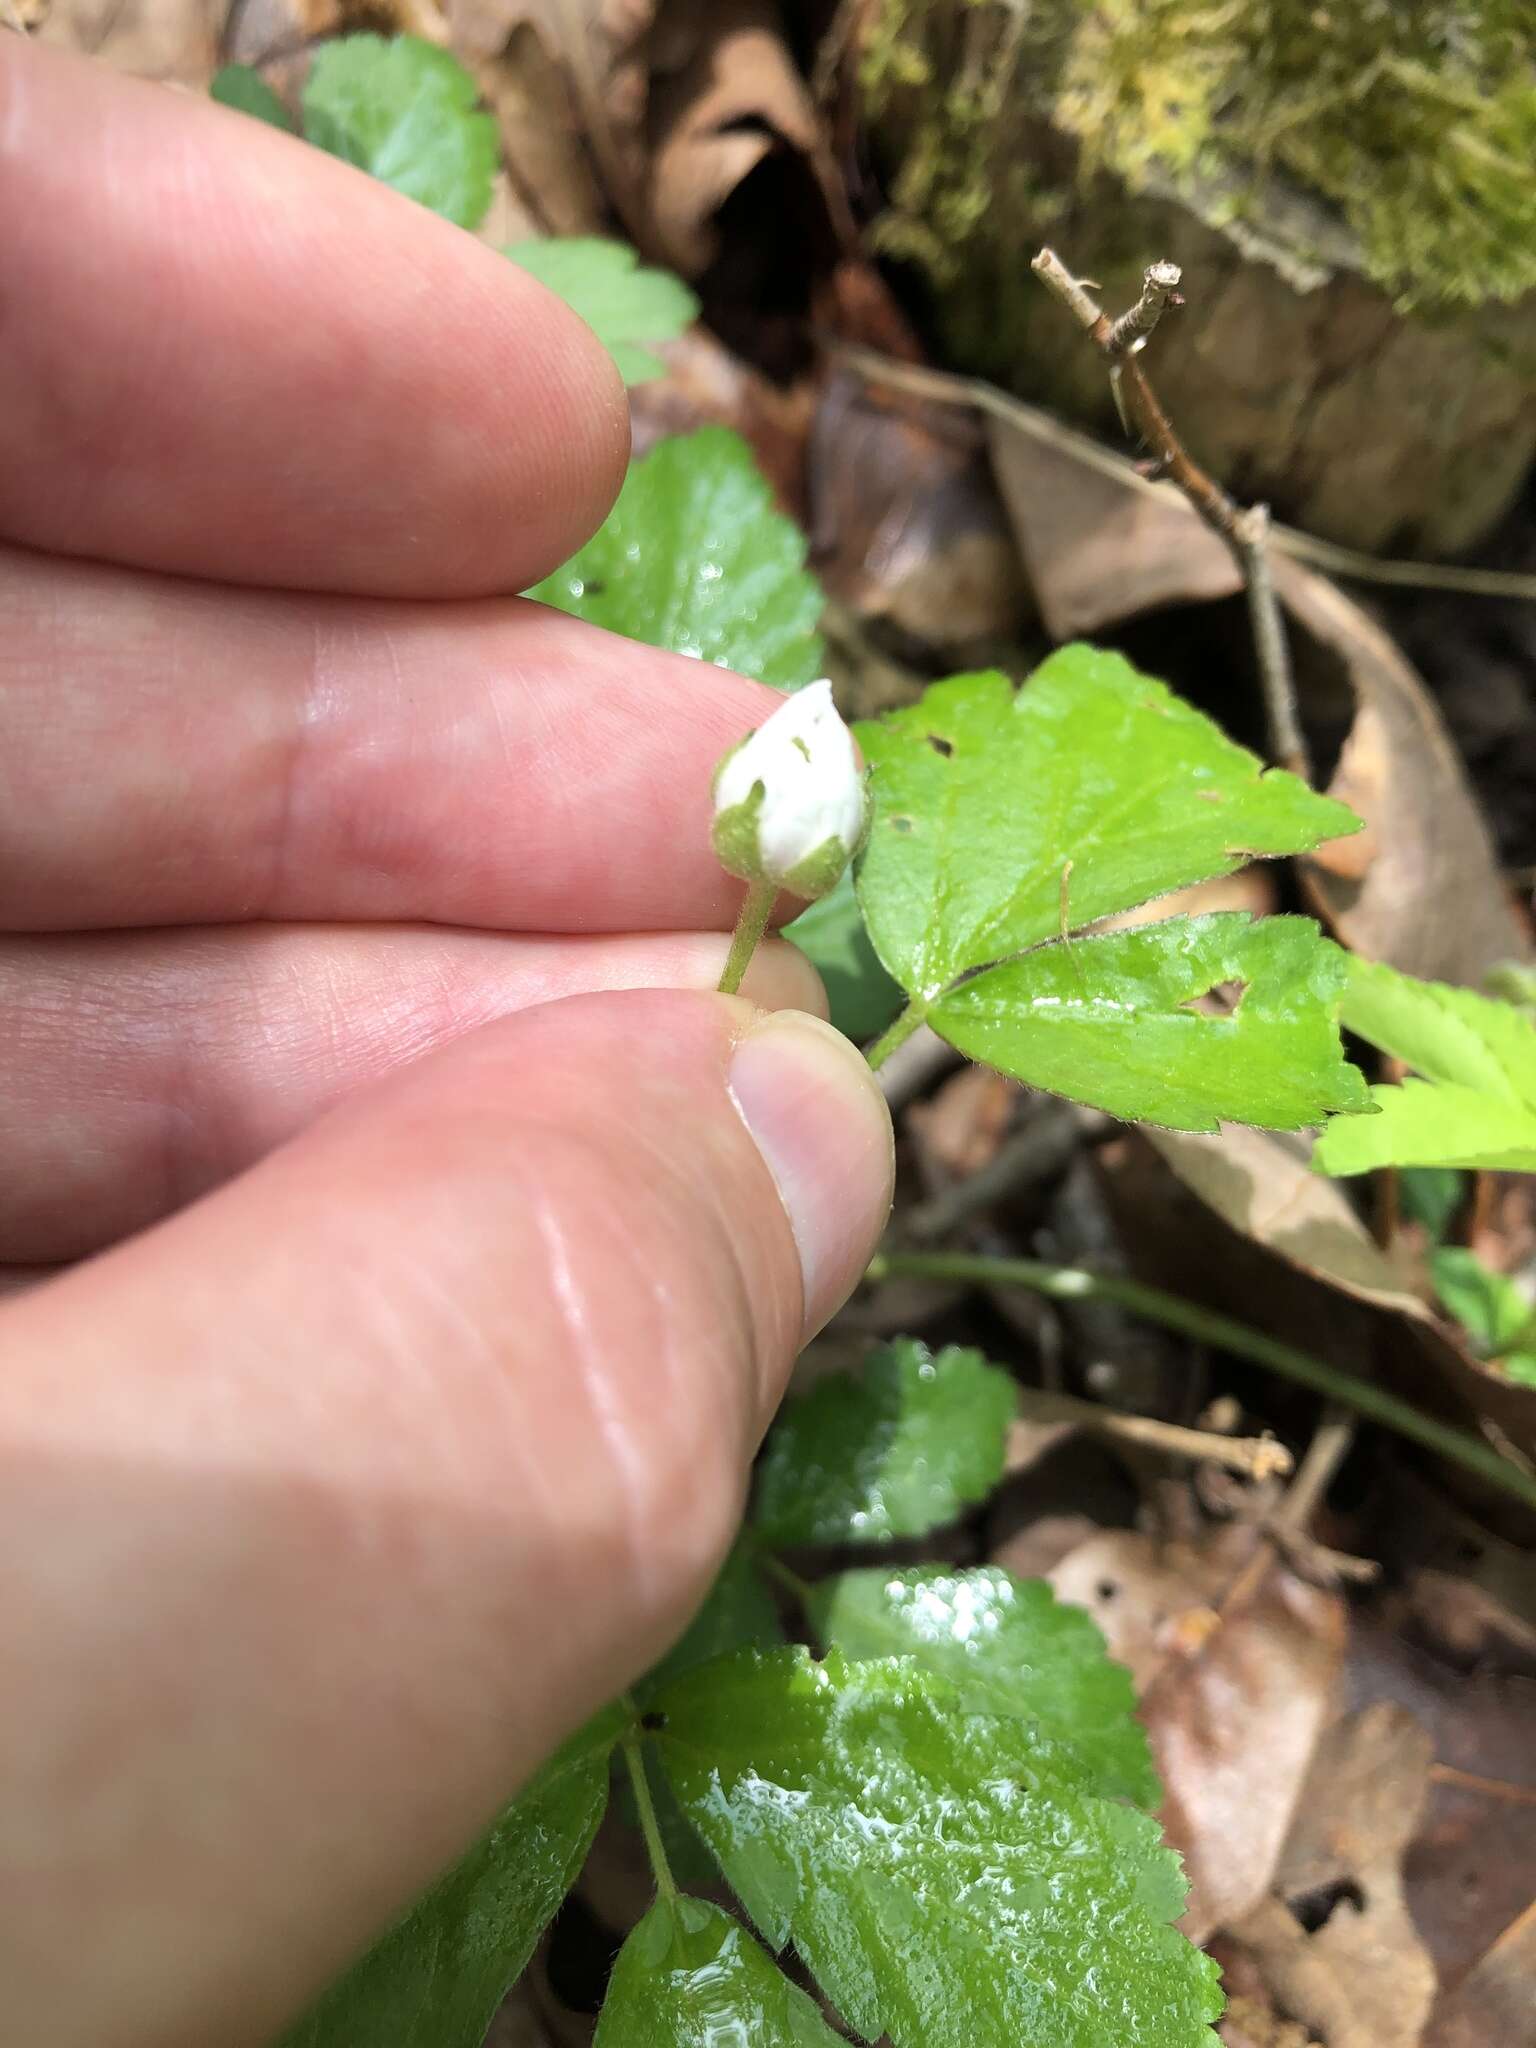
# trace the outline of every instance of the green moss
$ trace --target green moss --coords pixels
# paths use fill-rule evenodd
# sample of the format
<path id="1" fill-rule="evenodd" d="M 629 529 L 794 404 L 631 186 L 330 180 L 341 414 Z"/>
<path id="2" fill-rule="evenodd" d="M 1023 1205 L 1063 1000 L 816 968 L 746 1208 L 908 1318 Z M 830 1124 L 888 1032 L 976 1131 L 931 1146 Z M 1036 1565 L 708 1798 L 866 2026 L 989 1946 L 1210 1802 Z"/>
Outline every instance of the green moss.
<path id="1" fill-rule="evenodd" d="M 864 55 L 863 80 L 873 111 L 908 103 L 907 129 L 885 241 L 954 270 L 990 210 L 1035 197 L 1017 188 L 1017 127 L 1033 113 L 1077 139 L 1086 169 L 1110 168 L 1135 188 L 1173 183 L 1206 215 L 1263 215 L 1266 186 L 1300 189 L 1326 203 L 1357 243 L 1363 268 L 1404 304 L 1512 299 L 1536 287 L 1536 67 L 1529 0 L 1138 0 L 1039 0 L 1022 10 L 986 0 L 885 0 Z"/>

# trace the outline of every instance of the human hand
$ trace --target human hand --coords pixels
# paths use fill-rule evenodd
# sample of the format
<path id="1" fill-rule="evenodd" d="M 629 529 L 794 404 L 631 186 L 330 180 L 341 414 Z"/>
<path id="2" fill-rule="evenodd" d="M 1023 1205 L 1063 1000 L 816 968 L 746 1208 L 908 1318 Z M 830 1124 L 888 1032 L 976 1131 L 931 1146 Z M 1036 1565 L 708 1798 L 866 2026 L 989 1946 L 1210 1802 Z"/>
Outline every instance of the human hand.
<path id="1" fill-rule="evenodd" d="M 718 754 L 779 701 L 767 691 L 505 597 L 561 561 L 604 513 L 628 445 L 622 391 L 586 330 L 511 264 L 356 173 L 248 119 L 0 39 L 0 1077 L 0 1254 L 17 1289 L 0 1310 L 0 2039 L 41 2048 L 226 2048 L 263 2042 L 470 1838 L 563 1735 L 655 1658 L 688 1618 L 731 1536 L 753 1451 L 800 1343 L 856 1281 L 888 1207 L 890 1127 L 862 1062 L 824 1024 L 713 995 L 738 894 L 709 854 L 709 777 Z M 764 1006 L 817 1005 L 815 977 L 790 947 L 768 946 L 747 988 Z"/>

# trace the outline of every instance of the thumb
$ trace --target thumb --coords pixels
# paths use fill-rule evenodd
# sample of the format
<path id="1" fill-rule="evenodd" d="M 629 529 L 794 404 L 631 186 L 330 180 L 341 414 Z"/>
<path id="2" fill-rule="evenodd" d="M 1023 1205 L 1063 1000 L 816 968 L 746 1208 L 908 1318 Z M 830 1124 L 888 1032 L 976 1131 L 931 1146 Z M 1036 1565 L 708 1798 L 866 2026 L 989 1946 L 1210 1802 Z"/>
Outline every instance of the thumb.
<path id="1" fill-rule="evenodd" d="M 138 2048 L 261 2042 L 463 1846 L 567 1731 L 654 1660 L 685 1623 L 734 1532 L 750 1460 L 801 1341 L 854 1285 L 889 1207 L 890 1124 L 863 1061 L 824 1024 L 711 995 L 640 991 L 572 999 L 503 1019 L 358 1097 L 202 1204 L 0 1310 L 0 1666 L 9 1674 L 0 1699 L 0 1974 L 16 2039 Z"/>

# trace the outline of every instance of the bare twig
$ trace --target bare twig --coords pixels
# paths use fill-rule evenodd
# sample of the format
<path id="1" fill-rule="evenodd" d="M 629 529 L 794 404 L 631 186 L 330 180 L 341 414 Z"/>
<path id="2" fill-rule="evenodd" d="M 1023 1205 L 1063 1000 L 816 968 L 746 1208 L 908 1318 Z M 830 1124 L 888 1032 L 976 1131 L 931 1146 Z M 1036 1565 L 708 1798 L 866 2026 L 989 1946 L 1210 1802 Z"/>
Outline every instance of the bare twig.
<path id="1" fill-rule="evenodd" d="M 906 362 L 831 336 L 822 337 L 831 355 L 873 383 L 951 406 L 972 408 L 1037 442 L 1056 449 L 1132 491 L 1163 497 L 1173 488 L 1150 480 L 1137 465 L 987 381 Z M 1344 580 L 1536 603 L 1536 573 L 1376 557 L 1272 520 L 1269 541 L 1273 550 Z"/>
<path id="2" fill-rule="evenodd" d="M 1110 1119 L 1072 1104 L 1047 1105 L 1020 1130 L 1005 1140 L 989 1163 L 912 1209 L 906 1219 L 906 1234 L 915 1244 L 938 1241 L 999 1199 L 1059 1175 L 1083 1140 L 1094 1138 L 1110 1126 Z"/>
<path id="3" fill-rule="evenodd" d="M 1178 290 L 1182 275 L 1179 266 L 1169 262 L 1160 262 L 1149 267 L 1145 273 L 1143 291 L 1135 306 L 1112 323 L 1108 338 L 1108 348 L 1114 355 L 1133 353 L 1143 347 L 1166 309 L 1181 306 L 1184 302 Z"/>
<path id="4" fill-rule="evenodd" d="M 1254 1480 L 1289 1473 L 1292 1460 L 1287 1448 L 1272 1437 L 1236 1438 L 1119 1411 L 1068 1395 L 1023 1388 L 1019 1396 L 1021 1422 L 1029 1427 L 1065 1422 L 1093 1434 L 1192 1461 L 1213 1463 Z M 1010 1443 L 1006 1469 L 1014 1470 L 1033 1461 L 1034 1446 L 1017 1441 Z"/>
<path id="5" fill-rule="evenodd" d="M 1268 564 L 1269 516 L 1265 505 L 1240 508 L 1216 480 L 1195 463 L 1173 429 L 1137 358 L 1166 307 L 1181 302 L 1177 289 L 1182 274 L 1176 264 L 1158 263 L 1146 270 L 1143 291 L 1136 305 L 1115 321 L 1100 309 L 1085 284 L 1074 277 L 1051 248 L 1043 248 L 1031 263 L 1036 275 L 1062 300 L 1109 361 L 1116 400 L 1127 428 L 1138 433 L 1153 453 L 1159 473 L 1168 475 L 1230 550 L 1243 576 L 1266 711 L 1270 753 L 1282 766 L 1307 776 L 1307 753 L 1296 709 L 1295 688 L 1283 623 Z"/>

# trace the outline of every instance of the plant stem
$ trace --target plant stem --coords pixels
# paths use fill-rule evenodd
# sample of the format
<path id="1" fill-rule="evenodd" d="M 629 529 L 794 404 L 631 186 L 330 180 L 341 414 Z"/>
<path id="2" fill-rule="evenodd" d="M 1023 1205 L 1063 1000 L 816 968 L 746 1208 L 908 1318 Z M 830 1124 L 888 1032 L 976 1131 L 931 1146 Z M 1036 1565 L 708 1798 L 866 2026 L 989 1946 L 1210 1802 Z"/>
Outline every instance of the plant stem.
<path id="1" fill-rule="evenodd" d="M 1103 1300 L 1266 1367 L 1345 1406 L 1473 1472 L 1536 1508 L 1536 1477 L 1469 1434 L 1426 1415 L 1373 1384 L 1224 1315 L 1121 1276 L 1027 1260 L 947 1251 L 919 1252 L 890 1251 L 874 1258 L 866 1276 L 875 1280 L 900 1275 L 1023 1287 L 1056 1298 Z"/>
<path id="2" fill-rule="evenodd" d="M 1310 769 L 1297 713 L 1294 682 L 1283 621 L 1268 562 L 1269 519 L 1267 506 L 1239 507 L 1218 482 L 1196 464 L 1176 434 L 1137 358 L 1166 306 L 1183 304 L 1177 289 L 1182 276 L 1176 264 L 1156 263 L 1146 271 L 1143 292 L 1135 307 L 1115 321 L 1102 311 L 1083 282 L 1074 277 L 1051 248 L 1042 248 L 1030 267 L 1068 308 L 1110 363 L 1112 387 L 1123 422 L 1152 449 L 1159 471 L 1172 478 L 1207 525 L 1223 539 L 1243 576 L 1268 726 L 1270 754 L 1282 766 L 1306 778 Z"/>
<path id="3" fill-rule="evenodd" d="M 638 1726 L 632 1723 L 622 1738 L 622 1747 L 626 1766 L 634 1794 L 641 1827 L 659 1896 L 669 1902 L 675 1900 L 678 1894 L 665 1850 L 649 1785 L 644 1755 Z"/>
<path id="4" fill-rule="evenodd" d="M 867 1049 L 866 1058 L 871 1070 L 877 1070 L 896 1049 L 915 1033 L 924 1020 L 923 1012 L 916 1003 L 907 1006 L 881 1036 Z"/>
<path id="5" fill-rule="evenodd" d="M 749 964 L 763 936 L 778 893 L 772 882 L 760 881 L 749 884 L 740 909 L 727 960 L 718 985 L 719 993 L 737 994 Z"/>
<path id="6" fill-rule="evenodd" d="M 755 1563 L 764 1575 L 778 1584 L 803 1606 L 807 1604 L 814 1590 L 811 1583 L 796 1573 L 765 1547 L 754 1550 Z"/>

